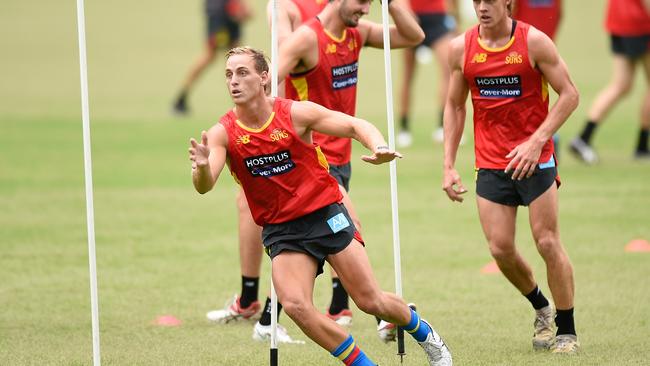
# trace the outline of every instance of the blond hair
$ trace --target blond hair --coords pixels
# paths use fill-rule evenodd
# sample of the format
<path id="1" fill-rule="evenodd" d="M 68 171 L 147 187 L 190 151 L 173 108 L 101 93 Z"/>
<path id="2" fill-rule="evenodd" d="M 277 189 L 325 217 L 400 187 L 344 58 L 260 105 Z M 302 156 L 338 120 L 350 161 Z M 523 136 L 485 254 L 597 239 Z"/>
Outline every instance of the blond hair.
<path id="1" fill-rule="evenodd" d="M 243 46 L 241 47 L 236 47 L 229 50 L 225 55 L 226 62 L 232 55 L 250 55 L 254 62 L 255 66 L 255 70 L 259 73 L 266 71 L 268 74 L 269 70 L 269 63 L 268 59 L 264 53 L 260 50 L 247 46 Z"/>

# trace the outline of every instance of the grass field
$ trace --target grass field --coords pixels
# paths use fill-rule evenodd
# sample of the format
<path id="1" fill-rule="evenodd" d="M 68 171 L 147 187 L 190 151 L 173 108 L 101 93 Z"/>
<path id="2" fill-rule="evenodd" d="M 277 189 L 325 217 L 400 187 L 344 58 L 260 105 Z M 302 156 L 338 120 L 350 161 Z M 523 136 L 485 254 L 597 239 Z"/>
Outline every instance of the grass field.
<path id="1" fill-rule="evenodd" d="M 221 60 L 206 74 L 191 97 L 192 117 L 173 119 L 168 110 L 182 76 L 202 45 L 201 1 L 88 1 L 86 7 L 102 362 L 106 365 L 267 365 L 268 346 L 251 340 L 252 322 L 216 326 L 205 321 L 205 312 L 219 306 L 239 288 L 238 254 L 234 197 L 237 188 L 226 174 L 211 194 L 199 196 L 191 185 L 186 141 L 212 125 L 230 104 L 223 84 Z M 574 263 L 576 283 L 576 322 L 583 353 L 568 358 L 533 352 L 530 346 L 533 316 L 527 301 L 499 275 L 481 275 L 480 268 L 491 260 L 477 217 L 472 182 L 473 151 L 470 144 L 461 147 L 458 167 L 469 190 L 465 204 L 451 204 L 441 191 L 442 148 L 429 140 L 436 115 L 433 89 L 437 76 L 435 64 L 422 67 L 415 86 L 415 145 L 405 151 L 398 172 L 404 294 L 444 336 L 458 365 L 648 365 L 650 326 L 650 254 L 623 252 L 625 244 L 635 238 L 650 239 L 650 165 L 633 161 L 643 80 L 639 74 L 634 92 L 615 109 L 594 139 L 603 161 L 598 167 L 585 167 L 568 155 L 566 144 L 583 124 L 585 113 L 599 88 L 607 84 L 611 64 L 607 38 L 601 28 L 605 0 L 567 2 L 558 44 L 581 94 L 581 105 L 562 129 L 560 216 L 562 239 Z M 0 36 L 2 80 L 0 84 L 0 318 L 0 365 L 91 365 L 92 348 L 75 2 L 33 2 L 5 0 L 0 8 Z M 357 157 L 363 152 L 357 143 L 354 152 L 354 173 L 351 194 L 364 226 L 367 249 L 380 282 L 385 289 L 394 289 L 388 168 L 364 165 Z M 358 114 L 386 131 L 382 52 L 368 49 L 362 57 Z M 360 346 L 381 365 L 399 365 L 394 346 L 386 347 L 375 335 L 373 318 L 356 310 L 352 332 Z M 281 365 L 336 365 L 340 364 L 312 342 L 302 346 L 280 346 Z M 527 226 L 527 209 L 520 210 L 517 243 L 533 267 L 542 290 L 549 295 L 542 259 L 537 254 Z M 269 49 L 261 0 L 253 0 L 258 14 L 246 29 L 247 44 Z M 314 301 L 325 310 L 330 295 L 328 274 L 318 279 Z M 424 365 L 424 355 L 409 339 L 404 365 Z M 155 317 L 169 313 L 184 321 L 181 327 L 153 326 Z M 284 313 L 280 319 L 294 337 L 306 339 Z M 268 289 L 268 260 L 264 261 L 261 298 Z M 394 57 L 395 91 L 398 85 L 399 52 Z M 381 13 L 377 1 L 372 10 L 374 19 Z"/>

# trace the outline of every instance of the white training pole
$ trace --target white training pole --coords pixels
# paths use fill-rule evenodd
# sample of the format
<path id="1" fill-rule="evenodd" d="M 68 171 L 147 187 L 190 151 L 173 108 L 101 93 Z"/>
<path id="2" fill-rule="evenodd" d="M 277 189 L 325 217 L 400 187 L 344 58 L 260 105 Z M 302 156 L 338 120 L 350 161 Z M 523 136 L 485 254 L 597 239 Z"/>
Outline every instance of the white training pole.
<path id="1" fill-rule="evenodd" d="M 271 28 L 271 97 L 278 97 L 278 43 L 277 30 L 278 8 L 278 0 L 272 0 Z M 271 260 L 271 334 L 270 357 L 270 366 L 277 366 L 278 362 L 277 337 L 277 310 L 278 304 L 276 291 L 274 289 L 272 276 L 273 272 L 273 265 Z"/>
<path id="2" fill-rule="evenodd" d="M 89 112 L 87 67 L 85 29 L 84 0 L 77 0 L 78 35 L 79 41 L 80 72 L 83 133 L 84 157 L 85 184 L 86 198 L 87 222 L 88 247 L 89 257 L 90 287 L 92 322 L 93 354 L 93 365 L 97 366 L 101 365 L 100 354 L 99 324 L 96 263 L 94 221 L 93 192 L 91 151 Z"/>
<path id="3" fill-rule="evenodd" d="M 383 0 L 382 5 L 383 45 L 384 53 L 386 93 L 387 121 L 388 125 L 389 149 L 395 150 L 394 122 L 391 61 L 389 19 L 388 4 L 389 0 Z M 396 171 L 396 159 L 390 162 L 390 178 L 393 243 L 395 279 L 395 291 L 398 296 L 402 297 L 401 259 L 400 248 L 399 220 Z M 398 338 L 398 354 L 401 358 L 405 354 L 404 350 L 403 333 L 399 331 Z"/>

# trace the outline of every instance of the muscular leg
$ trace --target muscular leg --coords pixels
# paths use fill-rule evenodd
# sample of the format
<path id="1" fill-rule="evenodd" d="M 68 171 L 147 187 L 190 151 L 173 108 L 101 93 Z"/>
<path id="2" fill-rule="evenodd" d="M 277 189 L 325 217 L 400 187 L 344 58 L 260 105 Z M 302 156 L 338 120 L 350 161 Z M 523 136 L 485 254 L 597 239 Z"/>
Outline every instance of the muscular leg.
<path id="1" fill-rule="evenodd" d="M 273 259 L 273 268 L 272 275 L 274 286 L 277 292 L 279 301 L 282 302 L 285 312 L 302 330 L 308 337 L 325 349 L 331 352 L 345 340 L 348 336 L 347 332 L 337 324 L 315 308 L 313 302 L 313 287 L 318 264 L 315 259 L 303 253 L 288 251 L 283 251 Z"/>
<path id="2" fill-rule="evenodd" d="M 532 202 L 529 207 L 529 219 L 532 232 L 538 251 L 546 263 L 548 284 L 556 306 L 557 310 L 573 308 L 574 290 L 573 269 L 567 254 L 561 243 L 559 235 L 558 220 L 557 187 L 554 183 L 547 191 Z"/>
<path id="3" fill-rule="evenodd" d="M 515 236 L 515 228 L 517 208 L 495 203 L 481 197 L 477 197 L 479 216 L 489 247 L 491 253 L 501 271 L 512 284 L 524 295 L 528 294 L 537 286 L 533 276 L 531 268 L 517 250 L 514 242 Z"/>
<path id="4" fill-rule="evenodd" d="M 213 61 L 217 51 L 216 46 L 209 42 L 206 42 L 204 48 L 202 52 L 199 56 L 193 63 L 182 85 L 182 93 L 188 93 L 191 88 L 195 82 L 198 78 L 203 72 Z"/>
<path id="5" fill-rule="evenodd" d="M 345 249 L 336 254 L 328 256 L 327 260 L 338 273 L 340 278 L 351 297 L 358 307 L 363 311 L 370 314 L 376 315 L 385 320 L 398 325 L 407 325 L 410 319 L 410 310 L 404 301 L 396 295 L 382 291 L 379 287 L 371 268 L 370 263 L 364 248 L 358 241 L 353 240 Z"/>

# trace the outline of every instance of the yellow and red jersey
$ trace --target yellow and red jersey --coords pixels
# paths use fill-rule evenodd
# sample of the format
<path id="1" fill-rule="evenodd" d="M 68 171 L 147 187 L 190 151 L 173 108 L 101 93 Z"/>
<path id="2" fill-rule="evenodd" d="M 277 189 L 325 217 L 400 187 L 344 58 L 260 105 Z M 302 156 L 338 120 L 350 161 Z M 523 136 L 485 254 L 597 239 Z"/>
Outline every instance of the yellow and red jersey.
<path id="1" fill-rule="evenodd" d="M 308 100 L 321 105 L 329 109 L 342 112 L 354 116 L 356 111 L 356 98 L 358 75 L 358 64 L 359 56 L 362 45 L 359 31 L 355 28 L 346 28 L 342 36 L 337 38 L 325 30 L 318 18 L 314 18 L 304 23 L 316 33 L 318 40 L 318 64 L 313 68 L 303 73 L 289 75 L 285 81 L 286 98 L 303 101 Z M 349 163 L 351 156 L 351 140 L 313 132 L 314 143 L 321 146 L 322 150 L 330 164 L 337 165 L 343 165 Z"/>
<path id="2" fill-rule="evenodd" d="M 333 203 L 340 202 L 342 198 L 337 181 L 329 174 L 327 161 L 317 146 L 303 142 L 295 131 L 291 117 L 291 100 L 276 98 L 273 107 L 273 112 L 265 124 L 259 129 L 250 128 L 240 121 L 232 110 L 220 118 L 220 122 L 225 128 L 228 138 L 228 165 L 232 175 L 244 190 L 254 221 L 259 225 L 281 223 L 298 218 Z"/>
<path id="3" fill-rule="evenodd" d="M 607 10 L 605 25 L 608 32 L 613 35 L 627 37 L 641 36 L 650 34 L 650 14 L 645 7 L 642 0 L 609 0 Z"/>
<path id="4" fill-rule="evenodd" d="M 328 0 L 292 0 L 293 2 L 299 10 L 301 15 L 301 19 L 302 23 L 303 23 L 319 14 L 322 9 L 328 4 Z"/>
<path id="5" fill-rule="evenodd" d="M 522 21 L 531 25 L 543 32 L 553 40 L 558 28 L 561 17 L 561 8 L 562 10 L 561 0 L 518 0 L 515 7 L 515 10 L 512 16 L 515 19 Z"/>
<path id="6" fill-rule="evenodd" d="M 479 25 L 475 26 L 465 33 L 465 56 L 463 72 L 470 89 L 474 113 L 474 123 L 476 168 L 504 169 L 510 161 L 505 157 L 513 148 L 527 140 L 546 119 L 548 112 L 548 94 L 547 83 L 540 71 L 533 67 L 529 58 L 527 40 L 529 25 L 522 22 L 516 22 L 514 34 L 505 46 L 498 48 L 490 48 L 482 43 L 479 36 Z M 553 144 L 550 139 L 544 146 L 539 159 L 540 162 L 547 162 L 553 154 Z"/>
<path id="7" fill-rule="evenodd" d="M 419 14 L 427 14 L 446 13 L 447 9 L 445 0 L 409 0 L 410 6 L 414 13 Z"/>

